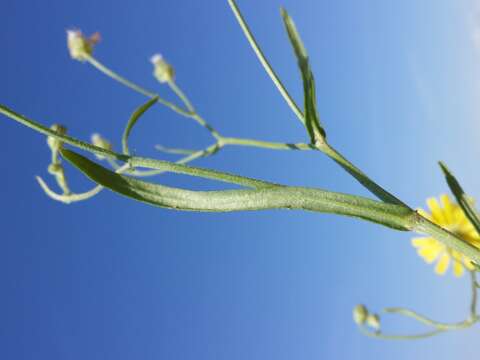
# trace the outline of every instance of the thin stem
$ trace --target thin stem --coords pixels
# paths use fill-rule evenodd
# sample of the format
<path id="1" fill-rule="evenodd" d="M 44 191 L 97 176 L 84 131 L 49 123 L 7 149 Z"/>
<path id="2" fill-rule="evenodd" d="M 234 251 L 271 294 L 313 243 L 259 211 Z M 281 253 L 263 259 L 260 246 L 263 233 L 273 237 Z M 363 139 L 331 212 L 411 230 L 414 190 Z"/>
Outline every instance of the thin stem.
<path id="1" fill-rule="evenodd" d="M 114 158 L 123 161 L 127 161 L 129 157 L 88 143 L 69 136 L 60 134 L 55 131 L 24 116 L 19 114 L 5 106 L 0 104 L 0 113 L 11 119 L 16 121 L 40 133 L 62 141 L 63 142 L 83 150 L 102 156 Z"/>
<path id="2" fill-rule="evenodd" d="M 269 149 L 278 150 L 318 150 L 314 145 L 303 143 L 281 143 L 262 141 L 258 140 L 241 138 L 231 137 L 221 137 L 220 142 L 224 145 L 233 145 L 253 147 Z"/>
<path id="3" fill-rule="evenodd" d="M 201 115 L 197 113 L 194 107 L 191 102 L 186 95 L 177 84 L 173 81 L 169 81 L 168 84 L 173 92 L 175 93 L 184 104 L 188 111 L 189 112 L 187 116 L 195 121 L 201 126 L 207 129 L 216 140 L 222 138 L 218 131 L 205 120 Z"/>
<path id="4" fill-rule="evenodd" d="M 99 185 L 96 186 L 87 192 L 79 193 L 59 194 L 50 189 L 46 182 L 40 177 L 36 175 L 36 179 L 42 189 L 46 194 L 48 196 L 54 200 L 67 204 L 75 202 L 82 201 L 89 199 L 98 194 L 103 188 L 103 186 Z"/>
<path id="5" fill-rule="evenodd" d="M 388 203 L 396 204 L 401 205 L 408 207 L 406 204 L 390 193 L 384 189 L 372 180 L 369 177 L 331 146 L 325 142 L 319 146 L 319 150 L 321 151 L 333 160 L 338 164 L 351 175 L 359 182 L 370 191 L 380 199 Z"/>
<path id="6" fill-rule="evenodd" d="M 176 105 L 162 98 L 157 94 L 140 86 L 125 78 L 110 69 L 104 65 L 92 56 L 89 56 L 85 59 L 98 70 L 114 80 L 127 87 L 147 97 L 151 97 L 152 98 L 158 96 L 157 102 L 184 116 L 188 116 L 190 114 Z"/>
<path id="7" fill-rule="evenodd" d="M 401 205 L 408 207 L 407 205 L 391 194 L 373 181 L 365 174 L 351 163 L 326 142 L 326 140 L 323 136 L 321 141 L 314 145 L 318 149 L 336 162 L 358 181 L 381 200 L 389 203 Z M 238 22 L 251 46 L 264 68 L 287 103 L 301 121 L 305 124 L 305 119 L 303 114 L 296 103 L 292 98 L 271 66 L 264 55 L 242 15 L 240 10 L 234 0 L 228 0 L 231 8 Z"/>
<path id="8" fill-rule="evenodd" d="M 187 164 L 197 159 L 202 157 L 206 157 L 212 155 L 218 151 L 221 147 L 216 143 L 211 145 L 206 148 L 201 150 L 195 151 L 184 157 L 174 162 L 181 165 Z M 160 169 L 162 170 L 133 170 L 130 174 L 137 177 L 148 177 L 152 176 L 159 175 L 167 171 Z"/>
<path id="9" fill-rule="evenodd" d="M 479 265 L 480 263 L 480 251 L 477 247 L 463 239 L 425 218 L 416 212 L 415 213 L 415 219 L 412 230 L 418 233 L 429 235 L 440 241 L 445 245 L 463 254 Z"/>
<path id="10" fill-rule="evenodd" d="M 160 144 L 157 144 L 153 147 L 155 147 L 155 149 L 161 152 L 169 154 L 184 155 L 189 155 L 194 153 L 198 150 L 185 149 L 181 148 L 173 148 L 164 146 Z"/>
<path id="11" fill-rule="evenodd" d="M 116 153 L 84 142 L 66 135 L 60 134 L 17 113 L 0 104 L 0 113 L 5 115 L 9 118 L 35 130 L 45 135 L 53 137 L 78 148 L 97 154 L 113 158 L 128 163 L 133 167 L 137 166 L 151 168 L 159 170 L 170 171 L 195 176 L 199 176 L 224 181 L 237 183 L 234 180 L 246 181 L 244 186 L 263 187 L 278 186 L 264 181 L 239 177 L 239 176 L 207 169 L 191 167 L 164 161 L 146 158 L 132 157 Z M 400 205 L 395 205 L 401 207 L 411 215 L 408 221 L 404 225 L 410 230 L 430 235 L 450 247 L 462 253 L 476 263 L 480 263 L 480 251 L 475 247 L 462 239 L 424 218 L 406 206 Z"/>
<path id="12" fill-rule="evenodd" d="M 427 326 L 434 328 L 434 330 L 420 334 L 410 335 L 391 335 L 385 334 L 380 331 L 369 331 L 366 326 L 362 325 L 358 326 L 363 334 L 371 337 L 388 340 L 411 340 L 420 339 L 433 336 L 443 332 L 465 329 L 473 326 L 479 321 L 479 317 L 476 312 L 477 300 L 477 288 L 475 271 L 470 271 L 471 287 L 471 300 L 469 317 L 463 321 L 455 323 L 444 323 L 433 320 L 409 309 L 397 307 L 386 308 L 382 310 L 384 313 L 401 315 L 412 319 Z"/>
<path id="13" fill-rule="evenodd" d="M 173 82 L 168 83 L 173 92 L 175 93 L 186 106 L 187 110 L 185 110 L 162 98 L 156 93 L 149 91 L 125 78 L 110 69 L 91 56 L 86 58 L 90 64 L 100 71 L 114 80 L 131 89 L 145 96 L 152 98 L 157 97 L 157 102 L 166 106 L 177 113 L 181 115 L 192 119 L 200 125 L 208 130 L 214 138 L 218 139 L 220 136 L 218 132 L 204 119 L 197 113 L 189 100 L 182 90 Z"/>
<path id="14" fill-rule="evenodd" d="M 438 330 L 445 331 L 464 329 L 472 326 L 476 321 L 470 318 L 466 320 L 456 323 L 444 323 L 433 320 L 421 315 L 416 312 L 409 309 L 392 307 L 393 308 L 386 308 L 383 310 L 385 313 L 396 314 L 411 318 L 425 325 L 430 326 Z"/>
<path id="15" fill-rule="evenodd" d="M 374 338 L 384 340 L 418 340 L 428 338 L 439 334 L 445 331 L 442 330 L 435 330 L 419 334 L 411 335 L 387 335 L 380 332 L 374 332 L 367 330 L 364 326 L 359 326 L 360 331 L 365 335 Z"/>
<path id="16" fill-rule="evenodd" d="M 171 172 L 205 178 L 220 181 L 231 183 L 254 188 L 267 188 L 280 186 L 278 184 L 250 178 L 234 175 L 228 173 L 207 169 L 196 167 L 188 166 L 181 164 L 177 164 L 161 160 L 137 157 L 131 157 L 128 161 L 131 167 L 142 167 L 159 170 L 163 172 Z M 188 158 L 184 158 L 184 162 L 188 162 Z M 197 155 L 199 158 L 201 155 Z"/>
<path id="17" fill-rule="evenodd" d="M 168 84 L 171 89 L 181 100 L 184 104 L 187 109 L 190 113 L 196 113 L 195 109 L 190 101 L 185 94 L 177 85 L 174 81 L 169 81 Z"/>
<path id="18" fill-rule="evenodd" d="M 478 320 L 477 309 L 478 294 L 478 290 L 476 278 L 476 271 L 472 270 L 474 271 L 470 271 L 471 281 L 471 294 L 470 313 L 470 317 L 473 321 L 473 319 Z"/>
<path id="19" fill-rule="evenodd" d="M 255 53 L 260 62 L 271 79 L 286 102 L 291 109 L 300 121 L 305 124 L 304 116 L 302 112 L 296 103 L 292 98 L 276 73 L 270 64 L 260 48 L 255 38 L 248 25 L 244 19 L 242 14 L 239 8 L 234 0 L 228 0 L 230 6 L 244 34 Z"/>
<path id="20" fill-rule="evenodd" d="M 72 192 L 65 193 L 65 189 L 63 194 L 59 194 L 50 189 L 50 188 L 47 184 L 40 176 L 36 176 L 36 179 L 42 189 L 46 194 L 48 196 L 54 200 L 67 204 L 70 204 L 75 202 L 84 201 L 89 199 L 95 196 L 105 188 L 101 185 L 98 185 L 88 191 L 81 193 L 70 193 Z M 117 168 L 115 172 L 120 174 L 121 173 L 128 169 L 128 164 L 124 164 L 123 166 Z"/>

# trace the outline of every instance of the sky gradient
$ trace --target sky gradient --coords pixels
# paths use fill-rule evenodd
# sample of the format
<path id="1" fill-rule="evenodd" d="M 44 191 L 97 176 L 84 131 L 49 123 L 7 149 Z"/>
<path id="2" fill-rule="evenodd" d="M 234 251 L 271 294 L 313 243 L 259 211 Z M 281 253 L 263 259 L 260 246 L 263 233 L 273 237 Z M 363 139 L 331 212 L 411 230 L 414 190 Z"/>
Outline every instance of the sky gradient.
<path id="1" fill-rule="evenodd" d="M 406 306 L 442 321 L 460 321 L 468 314 L 468 278 L 439 277 L 416 254 L 409 241 L 413 235 L 346 218 L 304 212 L 276 211 L 211 214 L 176 212 L 139 204 L 105 190 L 88 202 L 66 205 L 49 200 L 34 181 L 35 174 L 48 179 L 49 152 L 43 137 L 3 117 L 0 121 L 3 142 L 1 223 L 3 229 L 0 244 L 0 359 L 96 360 L 217 359 L 447 359 L 473 356 L 479 329 L 455 332 L 416 342 L 384 342 L 363 337 L 352 323 L 351 309 L 360 302 L 375 310 L 388 306 Z M 425 199 L 448 191 L 436 162 L 444 159 L 473 196 L 480 197 L 475 159 L 480 155 L 478 115 L 479 71 L 477 18 L 479 7 L 474 1 L 398 1 L 238 0 L 240 6 L 260 44 L 292 95 L 301 102 L 302 89 L 296 64 L 279 15 L 279 6 L 285 6 L 293 17 L 309 51 L 317 83 L 318 108 L 331 143 L 366 173 L 413 207 L 424 206 Z M 119 73 L 174 101 L 172 94 L 153 79 L 149 57 L 159 51 L 175 67 L 178 81 L 202 115 L 225 135 L 285 142 L 306 142 L 306 133 L 262 69 L 241 32 L 226 1 L 73 1 L 1 0 L 2 13 L 9 14 L 0 24 L 0 40 L 4 50 L 0 59 L 0 102 L 46 125 L 60 121 L 72 135 L 86 140 L 95 131 L 112 140 L 117 150 L 128 116 L 146 99 L 112 81 L 88 65 L 71 60 L 66 50 L 65 29 L 79 28 L 88 34 L 98 31 L 103 35 L 95 56 Z M 330 160 L 319 153 L 274 151 L 248 148 L 225 148 L 213 157 L 196 161 L 197 165 L 291 185 L 300 185 L 368 196 L 367 192 Z M 152 149 L 154 144 L 176 147 L 201 148 L 211 143 L 207 131 L 159 106 L 145 114 L 131 137 L 130 147 L 135 154 L 173 159 Z M 216 183 L 167 174 L 155 179 L 164 184 L 195 189 L 217 189 Z M 385 331 L 400 333 L 422 330 L 413 323 L 393 317 L 384 319 Z M 66 171 L 73 190 L 80 192 L 90 189 L 93 184 L 69 167 Z"/>

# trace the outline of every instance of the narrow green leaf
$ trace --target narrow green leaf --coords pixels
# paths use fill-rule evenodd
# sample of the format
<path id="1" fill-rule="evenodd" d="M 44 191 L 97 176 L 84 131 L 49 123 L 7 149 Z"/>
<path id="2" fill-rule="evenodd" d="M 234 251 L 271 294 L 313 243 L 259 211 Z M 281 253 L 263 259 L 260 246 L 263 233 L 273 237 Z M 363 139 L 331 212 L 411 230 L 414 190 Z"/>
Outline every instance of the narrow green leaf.
<path id="1" fill-rule="evenodd" d="M 413 212 L 401 206 L 389 204 L 361 197 L 315 189 L 298 187 L 274 186 L 255 189 L 226 190 L 216 191 L 192 191 L 150 183 L 126 176 L 114 173 L 82 156 L 64 148 L 61 153 L 64 158 L 70 162 L 95 182 L 120 194 L 139 201 L 166 208 L 181 210 L 220 212 L 274 209 L 299 209 L 318 212 L 331 213 L 359 218 L 377 223 L 400 230 L 408 230 L 412 227 Z M 230 175 L 231 179 L 238 176 Z"/>
<path id="2" fill-rule="evenodd" d="M 315 82 L 310 66 L 307 52 L 304 46 L 299 34 L 293 21 L 285 9 L 281 8 L 281 13 L 287 33 L 297 59 L 298 65 L 302 76 L 304 92 L 304 103 L 305 125 L 309 134 L 312 143 L 322 142 L 326 136 L 325 131 L 321 124 L 317 109 Z"/>
<path id="3" fill-rule="evenodd" d="M 138 120 L 147 110 L 157 102 L 159 98 L 158 96 L 154 96 L 145 103 L 136 109 L 132 114 L 127 124 L 122 137 L 122 145 L 124 155 L 129 155 L 128 140 L 131 131 Z"/>
<path id="4" fill-rule="evenodd" d="M 473 205 L 469 198 L 465 193 L 458 181 L 447 167 L 443 162 L 438 162 L 445 176 L 448 185 L 450 189 L 454 195 L 458 203 L 467 217 L 473 225 L 480 236 L 480 217 L 478 213 L 473 206 Z"/>

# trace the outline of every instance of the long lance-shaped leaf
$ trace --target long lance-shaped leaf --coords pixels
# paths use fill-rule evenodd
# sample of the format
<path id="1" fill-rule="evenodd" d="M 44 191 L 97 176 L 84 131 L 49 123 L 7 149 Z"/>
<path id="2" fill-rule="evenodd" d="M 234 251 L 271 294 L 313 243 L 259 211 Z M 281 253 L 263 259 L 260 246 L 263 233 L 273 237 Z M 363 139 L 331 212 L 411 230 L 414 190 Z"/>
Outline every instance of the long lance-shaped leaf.
<path id="1" fill-rule="evenodd" d="M 300 209 L 319 212 L 337 214 L 360 218 L 400 230 L 410 230 L 412 218 L 412 212 L 401 206 L 387 204 L 361 197 L 309 188 L 280 186 L 256 189 L 227 190 L 217 191 L 192 191 L 155 184 L 114 173 L 101 166 L 74 152 L 63 149 L 61 155 L 95 182 L 118 193 L 133 199 L 161 207 L 180 210 L 215 212 L 223 212 L 272 209 Z"/>
<path id="2" fill-rule="evenodd" d="M 448 185 L 450 189 L 454 195 L 458 203 L 467 217 L 475 228 L 478 234 L 480 235 L 480 217 L 478 213 L 473 206 L 473 205 L 456 178 L 455 177 L 443 162 L 438 162 L 445 176 Z"/>
<path id="3" fill-rule="evenodd" d="M 132 114 L 125 128 L 122 138 L 122 147 L 124 155 L 129 155 L 128 138 L 132 129 L 140 117 L 152 106 L 158 101 L 159 96 L 154 96 L 145 103 L 136 109 Z"/>
<path id="4" fill-rule="evenodd" d="M 307 53 L 299 34 L 293 21 L 285 9 L 281 8 L 281 13 L 287 33 L 296 56 L 299 68 L 302 76 L 304 92 L 304 103 L 305 125 L 309 134 L 312 143 L 317 144 L 323 142 L 326 135 L 324 128 L 321 125 L 317 109 L 316 98 L 315 83 L 313 74 L 311 70 Z"/>

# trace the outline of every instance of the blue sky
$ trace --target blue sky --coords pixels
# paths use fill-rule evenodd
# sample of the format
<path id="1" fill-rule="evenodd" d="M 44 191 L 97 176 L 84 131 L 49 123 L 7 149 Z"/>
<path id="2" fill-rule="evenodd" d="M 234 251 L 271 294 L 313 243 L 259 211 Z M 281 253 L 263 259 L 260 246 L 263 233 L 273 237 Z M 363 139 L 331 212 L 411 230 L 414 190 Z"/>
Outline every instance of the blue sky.
<path id="1" fill-rule="evenodd" d="M 47 176 L 49 153 L 43 137 L 2 117 L 3 146 L 1 223 L 3 229 L 0 245 L 0 319 L 0 357 L 6 359 L 273 359 L 362 359 L 366 358 L 411 359 L 449 359 L 473 354 L 477 328 L 410 343 L 380 342 L 360 336 L 351 319 L 351 308 L 362 301 L 374 310 L 386 306 L 408 306 L 444 322 L 462 320 L 468 309 L 468 280 L 437 276 L 416 255 L 408 242 L 412 234 L 396 232 L 355 220 L 311 213 L 278 211 L 226 214 L 179 213 L 132 202 L 106 191 L 90 201 L 67 206 L 47 199 L 34 180 L 35 175 Z M 399 2 L 291 0 L 238 1 L 264 50 L 292 94 L 301 101 L 299 74 L 279 16 L 279 6 L 284 5 L 294 18 L 307 46 L 317 82 L 318 107 L 332 144 L 367 173 L 413 207 L 423 206 L 425 199 L 448 191 L 435 162 L 445 160 L 473 196 L 480 197 L 475 159 L 479 157 L 478 135 L 479 57 L 475 37 L 478 6 L 472 1 L 403 1 Z M 274 88 L 248 46 L 225 1 L 59 1 L 2 1 L 5 17 L 0 24 L 0 40 L 4 50 L 0 59 L 0 102 L 43 123 L 63 122 L 71 134 L 86 140 L 95 131 L 114 141 L 116 148 L 129 114 L 145 99 L 115 83 L 87 65 L 70 60 L 65 45 L 65 30 L 76 26 L 88 34 L 99 30 L 103 39 L 95 54 L 100 60 L 127 77 L 174 100 L 170 93 L 153 79 L 148 58 L 159 51 L 176 67 L 177 79 L 201 113 L 225 135 L 288 142 L 307 141 L 305 132 Z M 322 154 L 227 148 L 211 158 L 198 161 L 198 165 L 287 184 L 311 186 L 368 196 L 366 192 Z M 146 114 L 132 136 L 131 147 L 136 154 L 162 157 L 152 145 L 199 148 L 209 144 L 208 134 L 192 122 L 159 107 Z M 158 182 L 192 188 L 217 186 L 182 176 L 164 175 Z M 397 318 L 385 319 L 385 331 L 400 332 L 419 330 L 416 326 Z M 67 173 L 73 189 L 80 192 L 93 186 L 70 167 Z"/>

